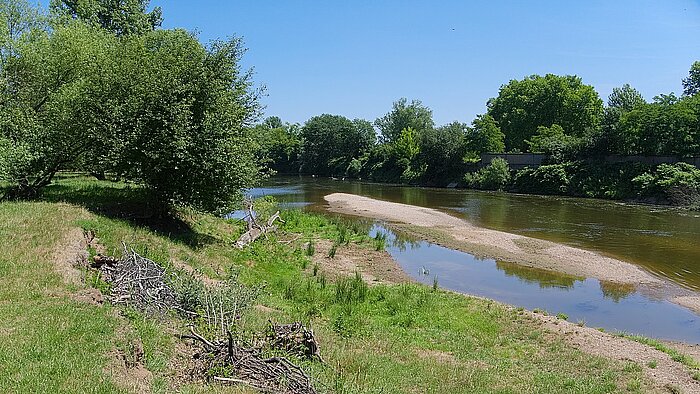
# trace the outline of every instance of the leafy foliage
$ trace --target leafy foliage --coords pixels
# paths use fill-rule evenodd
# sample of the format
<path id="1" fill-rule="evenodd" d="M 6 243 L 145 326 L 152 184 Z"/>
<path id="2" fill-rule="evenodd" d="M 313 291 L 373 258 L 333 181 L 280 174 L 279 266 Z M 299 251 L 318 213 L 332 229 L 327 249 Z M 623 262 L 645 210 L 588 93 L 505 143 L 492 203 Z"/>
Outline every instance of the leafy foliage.
<path id="1" fill-rule="evenodd" d="M 5 169 L 1 172 L 13 186 L 6 197 L 25 197 L 34 195 L 51 182 L 58 170 L 72 169 L 105 172 L 146 185 L 162 205 L 183 204 L 210 211 L 226 208 L 235 200 L 240 189 L 251 186 L 258 177 L 258 163 L 247 126 L 258 116 L 258 92 L 253 88 L 250 73 L 241 70 L 239 63 L 244 50 L 240 39 L 214 42 L 205 48 L 194 35 L 182 30 L 149 30 L 120 37 L 78 15 L 79 19 L 61 20 L 49 27 L 35 21 L 28 22 L 29 29 L 17 36 L 3 49 L 8 56 L 0 72 L 3 100 L 0 106 L 0 138 Z"/>
<path id="2" fill-rule="evenodd" d="M 542 126 L 538 127 L 537 132 L 528 143 L 530 152 L 544 153 L 550 155 L 552 161 L 558 162 L 563 160 L 566 155 L 574 151 L 580 141 L 580 139 L 570 135 L 566 135 L 562 127 L 557 124 L 555 124 L 550 127 L 546 127 Z"/>
<path id="3" fill-rule="evenodd" d="M 511 150 L 515 149 L 522 150 L 528 149 L 525 141 L 531 139 L 540 126 L 549 127 L 554 124 L 558 124 L 571 135 L 580 136 L 589 128 L 596 127 L 600 122 L 603 110 L 602 101 L 592 86 L 583 84 L 581 78 L 574 76 L 559 76 L 551 74 L 543 76 L 533 75 L 520 80 L 512 80 L 500 88 L 498 97 L 488 100 L 488 114 L 495 119 L 505 136 L 506 149 Z"/>
<path id="4" fill-rule="evenodd" d="M 700 61 L 695 61 L 692 65 L 689 72 L 689 76 L 682 81 L 683 86 L 684 90 L 684 94 L 688 96 L 692 96 L 697 95 L 700 91 Z"/>
<path id="5" fill-rule="evenodd" d="M 486 190 L 505 190 L 510 183 L 511 179 L 510 169 L 506 160 L 497 157 L 493 159 L 489 165 L 481 169 L 475 173 L 469 173 L 465 175 L 465 182 L 469 187 Z"/>
<path id="6" fill-rule="evenodd" d="M 352 160 L 361 156 L 373 146 L 376 137 L 366 121 L 358 120 L 353 121 L 343 116 L 324 114 L 312 118 L 307 121 L 301 130 L 302 148 L 301 153 L 302 171 L 306 173 L 325 175 L 344 175 Z"/>
<path id="7" fill-rule="evenodd" d="M 406 98 L 402 98 L 393 103 L 392 109 L 390 112 L 379 118 L 374 122 L 375 126 L 379 129 L 381 142 L 388 143 L 393 142 L 399 138 L 404 130 L 411 128 L 421 135 L 426 131 L 434 127 L 434 123 L 432 117 L 432 111 L 419 100 L 413 100 L 409 103 Z"/>
<path id="8" fill-rule="evenodd" d="M 495 119 L 491 116 L 487 114 L 483 114 L 476 117 L 472 123 L 472 127 L 468 130 L 467 139 L 467 149 L 470 158 L 475 158 L 484 153 L 500 153 L 504 152 L 505 148 L 504 140 L 505 136 L 496 123 Z"/>
<path id="9" fill-rule="evenodd" d="M 637 185 L 642 196 L 653 196 L 662 195 L 671 202 L 678 205 L 693 205 L 700 206 L 700 169 L 686 163 L 677 163 L 672 165 L 668 164 L 661 164 L 652 172 L 647 172 L 632 179 Z"/>
<path id="10" fill-rule="evenodd" d="M 162 11 L 160 7 L 156 7 L 150 12 L 146 12 L 150 0 L 52 0 L 51 7 L 56 14 L 73 19 L 79 19 L 100 27 L 119 36 L 136 34 L 137 35 L 144 34 L 154 30 L 162 24 Z"/>

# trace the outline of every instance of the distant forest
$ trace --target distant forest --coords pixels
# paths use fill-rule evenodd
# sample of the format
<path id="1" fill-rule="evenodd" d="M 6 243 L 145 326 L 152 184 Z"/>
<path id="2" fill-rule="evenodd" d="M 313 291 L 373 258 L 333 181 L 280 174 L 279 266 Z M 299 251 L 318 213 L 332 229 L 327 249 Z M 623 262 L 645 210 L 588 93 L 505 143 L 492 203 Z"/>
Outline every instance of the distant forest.
<path id="1" fill-rule="evenodd" d="M 456 121 L 442 126 L 435 126 L 431 109 L 418 100 L 401 99 L 395 102 L 389 112 L 372 122 L 362 119 L 351 119 L 338 115 L 323 114 L 311 118 L 302 125 L 285 123 L 278 117 L 269 117 L 253 128 L 260 147 L 260 160 L 277 173 L 295 173 L 363 179 L 382 182 L 437 186 L 453 184 L 469 188 L 618 199 L 631 199 L 692 206 L 697 203 L 700 189 L 700 170 L 684 163 L 655 166 L 638 163 L 605 163 L 602 158 L 609 155 L 668 155 L 682 157 L 700 156 L 700 62 L 695 62 L 683 82 L 683 95 L 660 94 L 648 103 L 637 90 L 627 84 L 614 89 L 605 104 L 592 86 L 584 84 L 578 76 L 534 75 L 502 85 L 497 96 L 486 101 L 487 111 L 468 124 Z M 512 171 L 502 159 L 479 165 L 481 153 L 526 152 L 547 154 L 545 166 Z"/>

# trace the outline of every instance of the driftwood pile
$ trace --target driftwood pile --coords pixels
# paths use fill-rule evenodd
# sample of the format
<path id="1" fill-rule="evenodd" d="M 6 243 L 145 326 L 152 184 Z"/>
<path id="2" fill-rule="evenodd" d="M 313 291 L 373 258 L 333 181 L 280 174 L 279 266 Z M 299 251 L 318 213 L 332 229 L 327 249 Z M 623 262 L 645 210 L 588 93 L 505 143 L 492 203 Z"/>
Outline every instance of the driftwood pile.
<path id="1" fill-rule="evenodd" d="M 206 313 L 201 314 L 183 309 L 179 303 L 177 293 L 170 284 L 168 273 L 157 263 L 138 254 L 124 245 L 124 253 L 121 259 L 97 255 L 91 265 L 100 271 L 104 280 L 111 284 L 110 301 L 114 304 L 130 305 L 148 313 L 164 313 L 170 310 L 176 310 L 189 317 L 198 318 L 216 331 L 223 332 L 228 339 L 220 341 L 211 341 L 200 335 L 190 326 L 190 335 L 182 335 L 181 338 L 194 340 L 201 344 L 203 351 L 194 355 L 198 367 L 196 373 L 224 384 L 240 384 L 249 386 L 263 392 L 297 394 L 315 394 L 311 380 L 302 369 L 284 357 L 264 357 L 261 350 L 265 348 L 283 351 L 310 359 L 316 357 L 322 361 L 318 345 L 312 330 L 299 323 L 277 325 L 270 322 L 270 327 L 263 341 L 253 347 L 248 348 L 235 341 L 230 330 L 238 311 L 231 311 L 223 307 L 222 297 L 236 296 L 223 292 L 207 292 Z"/>
<path id="2" fill-rule="evenodd" d="M 202 374 L 208 374 L 213 380 L 223 383 L 247 385 L 263 392 L 297 394 L 316 394 L 315 390 L 308 375 L 300 368 L 284 357 L 263 357 L 259 349 L 242 347 L 237 345 L 229 333 L 227 341 L 211 342 L 195 332 L 194 328 L 190 326 L 191 336 L 184 336 L 198 341 L 202 344 L 204 352 L 196 357 L 202 365 Z M 226 376 L 211 375 L 212 371 L 226 371 Z"/>
<path id="3" fill-rule="evenodd" d="M 124 253 L 122 259 L 116 259 L 111 257 L 95 256 L 93 266 L 101 271 L 103 279 L 111 285 L 110 301 L 114 304 L 124 304 L 132 306 L 150 313 L 164 313 L 170 310 L 181 310 L 178 304 L 176 293 L 168 283 L 166 270 L 158 264 L 138 254 L 133 249 L 129 250 L 124 244 Z"/>
<path id="4" fill-rule="evenodd" d="M 266 337 L 267 346 L 274 349 L 283 350 L 310 359 L 317 358 L 319 361 L 324 362 L 320 354 L 319 346 L 312 329 L 306 327 L 300 322 L 296 322 L 289 324 L 274 324 L 270 321 L 270 327 Z"/>
<path id="5" fill-rule="evenodd" d="M 255 213 L 252 200 L 248 199 L 246 201 L 246 215 L 245 219 L 249 229 L 238 238 L 234 245 L 239 248 L 243 248 L 253 242 L 260 237 L 270 232 L 275 231 L 277 227 L 273 223 L 278 220 L 283 223 L 284 223 L 280 216 L 280 212 L 278 211 L 273 215 L 264 223 L 259 223 Z"/>

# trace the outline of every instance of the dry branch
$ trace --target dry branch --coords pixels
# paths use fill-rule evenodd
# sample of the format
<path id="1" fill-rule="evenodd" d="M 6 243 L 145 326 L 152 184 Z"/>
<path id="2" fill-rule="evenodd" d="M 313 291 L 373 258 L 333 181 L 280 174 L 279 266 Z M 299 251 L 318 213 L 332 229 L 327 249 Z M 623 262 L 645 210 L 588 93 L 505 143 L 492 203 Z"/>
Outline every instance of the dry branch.
<path id="1" fill-rule="evenodd" d="M 149 259 L 138 255 L 133 249 L 129 250 L 124 244 L 124 256 L 118 260 L 113 258 L 97 256 L 93 264 L 101 271 L 105 280 L 112 285 L 110 300 L 113 304 L 127 304 L 150 313 L 162 313 L 172 309 L 180 310 L 175 292 L 168 283 L 166 270 L 158 264 Z"/>
<path id="2" fill-rule="evenodd" d="M 301 322 L 297 322 L 289 324 L 274 324 L 270 321 L 269 331 L 267 335 L 267 343 L 271 348 L 283 350 L 311 359 L 315 357 L 320 361 L 324 362 L 320 354 L 319 346 L 312 329 L 305 327 Z"/>
<path id="3" fill-rule="evenodd" d="M 280 212 L 278 211 L 268 219 L 266 223 L 258 223 L 258 222 L 254 209 L 252 200 L 248 199 L 246 201 L 247 208 L 246 209 L 247 213 L 245 219 L 248 225 L 248 231 L 242 234 L 235 243 L 235 246 L 239 248 L 243 248 L 253 242 L 261 236 L 276 230 L 274 223 L 277 220 L 284 223 L 280 216 Z"/>
<path id="4" fill-rule="evenodd" d="M 219 369 L 230 371 L 231 376 L 214 376 L 213 379 L 222 383 L 243 384 L 253 387 L 263 392 L 274 393 L 303 394 L 316 394 L 309 376 L 299 367 L 284 357 L 277 357 L 263 358 L 258 349 L 241 347 L 234 343 L 229 335 L 228 340 L 215 342 L 211 342 L 196 333 L 191 326 L 192 337 L 204 345 L 205 354 L 198 358 L 204 362 L 203 372 Z"/>

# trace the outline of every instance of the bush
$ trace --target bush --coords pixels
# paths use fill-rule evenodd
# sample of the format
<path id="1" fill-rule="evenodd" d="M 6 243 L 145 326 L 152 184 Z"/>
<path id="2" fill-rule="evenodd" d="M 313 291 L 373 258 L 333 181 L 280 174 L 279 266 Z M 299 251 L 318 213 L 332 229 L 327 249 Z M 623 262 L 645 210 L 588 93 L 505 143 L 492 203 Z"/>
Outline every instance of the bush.
<path id="1" fill-rule="evenodd" d="M 637 187 L 639 195 L 643 197 L 660 197 L 675 205 L 696 205 L 700 200 L 700 170 L 694 166 L 686 163 L 677 163 L 673 164 L 661 164 L 652 172 L 646 172 L 634 178 L 633 181 Z"/>
<path id="2" fill-rule="evenodd" d="M 516 173 L 514 180 L 515 187 L 519 192 L 545 194 L 567 194 L 569 191 L 570 178 L 567 172 L 567 165 L 560 164 L 542 166 L 535 169 L 531 168 L 526 168 Z"/>
<path id="3" fill-rule="evenodd" d="M 497 157 L 493 159 L 489 165 L 474 173 L 465 174 L 464 181 L 468 187 L 486 190 L 503 190 L 510 184 L 511 176 L 509 166 L 506 160 Z"/>

